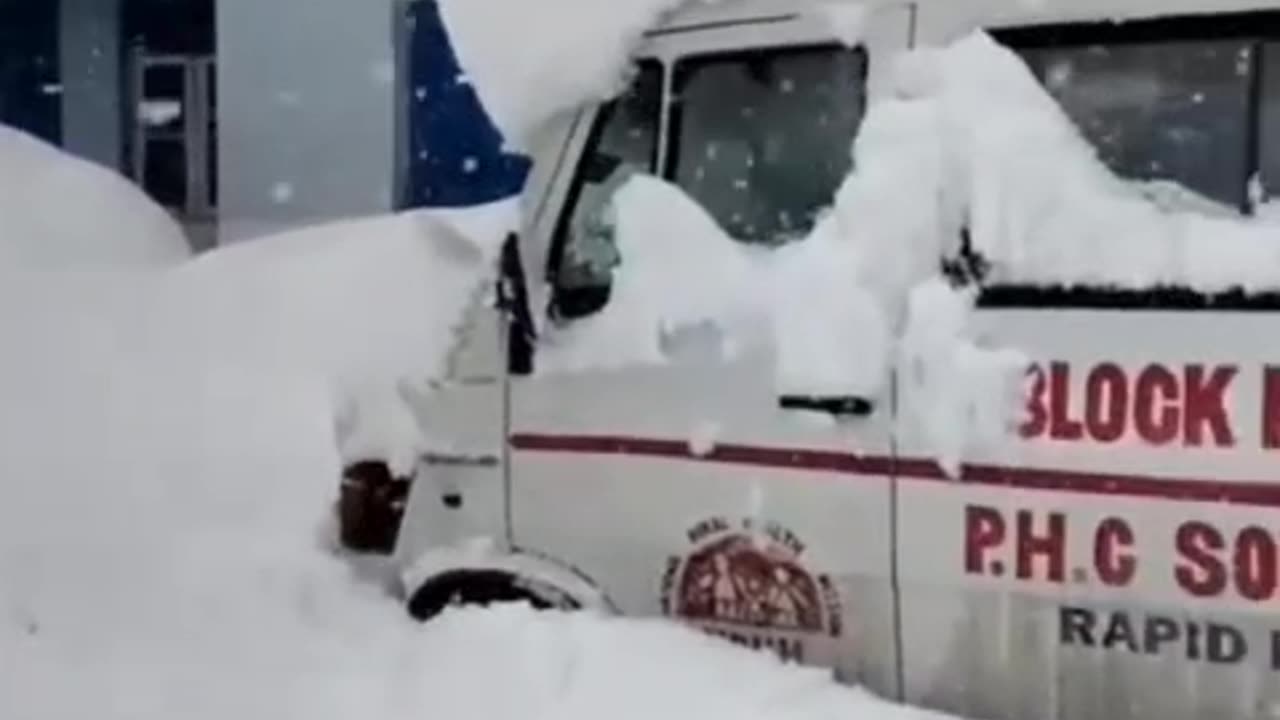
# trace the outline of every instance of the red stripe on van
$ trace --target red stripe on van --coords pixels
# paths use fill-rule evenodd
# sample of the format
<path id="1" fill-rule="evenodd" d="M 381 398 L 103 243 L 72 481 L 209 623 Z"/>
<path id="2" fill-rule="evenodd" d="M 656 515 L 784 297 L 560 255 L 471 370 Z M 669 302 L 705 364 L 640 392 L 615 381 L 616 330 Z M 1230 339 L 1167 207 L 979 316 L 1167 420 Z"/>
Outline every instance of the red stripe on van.
<path id="1" fill-rule="evenodd" d="M 518 451 L 637 456 L 827 472 L 867 477 L 895 475 L 905 480 L 948 482 L 1015 489 L 1066 492 L 1091 495 L 1120 496 L 1201 502 L 1219 502 L 1280 508 L 1280 483 L 1268 481 L 1231 481 L 988 465 L 966 465 L 959 480 L 949 479 L 935 462 L 922 458 L 894 458 L 883 455 L 855 455 L 834 451 L 727 444 L 718 446 L 708 455 L 696 455 L 684 440 L 615 436 L 530 434 L 524 433 L 511 436 L 512 447 Z"/>

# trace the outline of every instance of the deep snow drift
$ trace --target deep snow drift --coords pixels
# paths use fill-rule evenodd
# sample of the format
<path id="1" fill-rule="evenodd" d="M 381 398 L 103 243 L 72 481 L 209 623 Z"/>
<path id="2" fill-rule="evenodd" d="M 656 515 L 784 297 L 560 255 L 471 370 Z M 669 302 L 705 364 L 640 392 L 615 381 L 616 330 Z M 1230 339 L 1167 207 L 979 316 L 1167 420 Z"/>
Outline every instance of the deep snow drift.
<path id="1" fill-rule="evenodd" d="M 190 255 L 190 247 L 182 230 L 172 218 L 131 183 L 111 171 L 65 153 L 24 132 L 0 124 L 0 238 L 0 266 L 17 264 L 36 267 L 161 266 L 179 262 Z"/>
<path id="2" fill-rule="evenodd" d="M 469 209 L 465 215 L 417 211 L 388 216 L 336 222 L 239 244 L 199 258 L 165 278 L 166 306 L 157 320 L 167 341 L 199 361 L 204 358 L 236 362 L 287 374 L 310 373 L 324 380 L 335 405 L 338 447 L 345 461 L 379 459 L 388 462 L 396 473 L 408 474 L 423 448 L 422 426 L 414 414 L 412 399 L 429 394 L 432 383 L 448 379 L 448 362 L 467 325 L 491 300 L 497 253 L 513 203 L 507 202 Z"/>

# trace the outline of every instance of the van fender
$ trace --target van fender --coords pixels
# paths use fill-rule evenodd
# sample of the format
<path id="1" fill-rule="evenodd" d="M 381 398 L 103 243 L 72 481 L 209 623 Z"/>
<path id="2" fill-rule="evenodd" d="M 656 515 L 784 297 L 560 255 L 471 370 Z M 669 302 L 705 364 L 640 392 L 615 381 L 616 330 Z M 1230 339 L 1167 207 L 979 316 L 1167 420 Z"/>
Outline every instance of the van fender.
<path id="1" fill-rule="evenodd" d="M 525 601 L 540 609 L 583 610 L 611 615 L 618 614 L 617 608 L 598 585 L 583 572 L 562 561 L 533 550 L 500 546 L 486 538 L 455 546 L 432 548 L 405 565 L 399 574 L 404 600 L 411 615 L 421 621 L 429 620 L 450 605 L 484 605 L 494 602 Z"/>

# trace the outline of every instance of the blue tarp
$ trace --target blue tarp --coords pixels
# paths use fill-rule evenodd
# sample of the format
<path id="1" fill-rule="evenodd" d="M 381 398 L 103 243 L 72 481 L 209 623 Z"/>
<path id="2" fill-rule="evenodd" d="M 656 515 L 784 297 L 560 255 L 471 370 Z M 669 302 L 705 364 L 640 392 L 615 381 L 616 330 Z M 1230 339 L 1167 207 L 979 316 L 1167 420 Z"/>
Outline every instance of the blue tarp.
<path id="1" fill-rule="evenodd" d="M 488 203 L 517 195 L 523 189 L 532 163 L 526 156 L 504 152 L 502 135 L 485 110 L 477 94 L 464 76 L 435 0 L 419 0 L 408 7 L 409 38 L 408 45 L 408 175 L 403 203 L 405 207 L 464 207 Z"/>

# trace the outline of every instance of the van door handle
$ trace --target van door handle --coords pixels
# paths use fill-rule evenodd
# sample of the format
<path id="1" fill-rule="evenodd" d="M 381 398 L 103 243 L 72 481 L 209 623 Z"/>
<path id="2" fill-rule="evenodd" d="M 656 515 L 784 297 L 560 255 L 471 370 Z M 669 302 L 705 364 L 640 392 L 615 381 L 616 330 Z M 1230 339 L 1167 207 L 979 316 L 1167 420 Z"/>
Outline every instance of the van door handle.
<path id="1" fill-rule="evenodd" d="M 863 417 L 870 416 L 874 411 L 874 403 L 865 397 L 857 396 L 822 396 L 784 395 L 779 398 L 779 406 L 785 410 L 800 410 L 818 412 L 824 412 L 834 416 L 842 416 Z"/>

